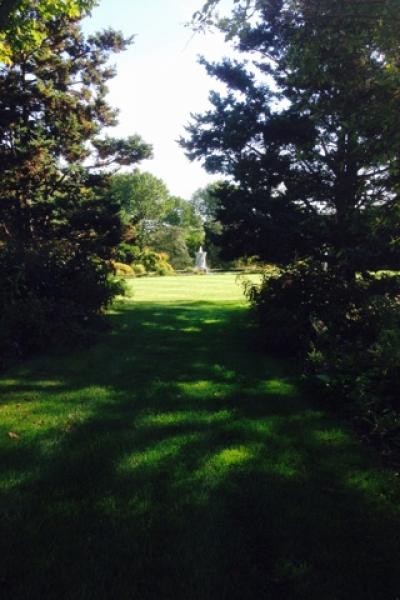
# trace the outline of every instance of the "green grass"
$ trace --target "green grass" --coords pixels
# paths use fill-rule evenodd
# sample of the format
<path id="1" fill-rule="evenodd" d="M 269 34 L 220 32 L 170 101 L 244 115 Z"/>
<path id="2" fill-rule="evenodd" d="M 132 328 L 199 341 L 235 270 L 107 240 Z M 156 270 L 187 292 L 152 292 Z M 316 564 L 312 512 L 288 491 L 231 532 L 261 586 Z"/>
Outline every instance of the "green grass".
<path id="1" fill-rule="evenodd" d="M 354 439 L 351 432 L 301 391 L 294 367 L 261 355 L 252 348 L 248 311 L 234 275 L 212 275 L 138 279 L 132 283 L 133 297 L 117 303 L 110 315 L 112 329 L 95 346 L 64 356 L 42 357 L 8 373 L 1 379 L 0 428 L 0 599 L 12 599 L 265 600 L 394 600 L 400 596 L 398 490 L 395 477 L 381 467 L 376 457 Z"/>

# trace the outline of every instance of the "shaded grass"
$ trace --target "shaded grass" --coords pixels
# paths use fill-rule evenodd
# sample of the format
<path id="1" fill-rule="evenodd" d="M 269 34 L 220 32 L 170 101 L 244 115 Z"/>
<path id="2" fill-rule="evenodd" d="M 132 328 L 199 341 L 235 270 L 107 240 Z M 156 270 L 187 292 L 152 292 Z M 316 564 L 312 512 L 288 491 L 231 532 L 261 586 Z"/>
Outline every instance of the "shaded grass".
<path id="1" fill-rule="evenodd" d="M 294 368 L 252 351 L 247 307 L 232 275 L 135 280 L 133 299 L 117 303 L 110 317 L 114 328 L 96 346 L 69 356 L 37 359 L 2 378 L 0 389 L 1 510 L 0 541 L 0 598 L 103 599 L 109 598 L 150 599 L 348 599 L 393 600 L 400 595 L 398 494 L 394 476 L 382 470 L 376 458 L 358 445 L 349 430 L 301 393 Z"/>

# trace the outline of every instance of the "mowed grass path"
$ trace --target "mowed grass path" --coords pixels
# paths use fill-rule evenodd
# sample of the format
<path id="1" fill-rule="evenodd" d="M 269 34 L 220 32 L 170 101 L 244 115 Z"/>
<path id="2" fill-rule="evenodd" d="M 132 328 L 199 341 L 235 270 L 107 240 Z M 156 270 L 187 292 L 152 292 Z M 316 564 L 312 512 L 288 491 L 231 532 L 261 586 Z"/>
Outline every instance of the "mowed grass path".
<path id="1" fill-rule="evenodd" d="M 395 476 L 383 470 L 373 453 L 360 446 L 348 429 L 333 419 L 316 400 L 305 397 L 298 385 L 294 368 L 261 355 L 252 349 L 248 310 L 233 274 L 136 280 L 132 285 L 136 296 L 117 303 L 110 317 L 113 327 L 95 346 L 61 357 L 38 358 L 1 378 L 0 429 L 0 599 L 266 600 L 394 600 L 400 596 L 399 516 Z"/>

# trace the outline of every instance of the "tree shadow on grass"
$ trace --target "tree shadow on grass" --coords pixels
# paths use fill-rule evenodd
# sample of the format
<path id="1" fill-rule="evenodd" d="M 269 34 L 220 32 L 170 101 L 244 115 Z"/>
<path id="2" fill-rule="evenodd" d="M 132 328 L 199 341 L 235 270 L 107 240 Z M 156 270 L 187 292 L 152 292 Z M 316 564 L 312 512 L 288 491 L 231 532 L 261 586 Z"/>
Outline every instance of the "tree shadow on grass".
<path id="1" fill-rule="evenodd" d="M 123 305 L 112 314 L 113 330 L 91 349 L 65 357 L 39 359 L 3 378 L 1 393 L 1 535 L 0 598 L 101 599 L 105 598 L 223 600 L 265 599 L 340 599 L 394 600 L 399 594 L 399 519 L 394 507 L 393 484 L 372 457 L 361 451 L 349 432 L 298 391 L 295 369 L 252 351 L 246 310 L 237 306 L 202 303 Z M 18 440 L 7 437 L 10 422 L 17 428 Z"/>

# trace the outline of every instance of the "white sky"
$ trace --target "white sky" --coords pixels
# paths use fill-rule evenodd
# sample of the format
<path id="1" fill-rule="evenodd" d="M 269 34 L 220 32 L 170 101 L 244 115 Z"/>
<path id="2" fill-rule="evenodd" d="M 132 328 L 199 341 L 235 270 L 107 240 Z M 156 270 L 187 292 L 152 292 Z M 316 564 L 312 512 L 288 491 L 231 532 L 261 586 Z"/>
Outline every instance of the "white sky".
<path id="1" fill-rule="evenodd" d="M 123 136 L 138 133 L 154 147 L 154 160 L 140 162 L 140 168 L 151 172 L 165 181 L 171 193 L 189 199 L 195 190 L 216 178 L 206 174 L 199 163 L 190 163 L 176 142 L 179 136 L 184 134 L 184 127 L 189 121 L 191 112 L 203 112 L 209 105 L 207 98 L 210 89 L 216 89 L 218 82 L 208 77 L 203 67 L 197 64 L 197 55 L 204 54 L 208 60 L 216 60 L 229 53 L 229 48 L 220 36 L 211 33 L 194 35 L 184 24 L 189 21 L 193 13 L 201 7 L 203 0 L 101 0 L 98 7 L 93 10 L 92 17 L 84 21 L 84 31 L 89 32 L 111 27 L 122 31 L 127 36 L 135 34 L 135 41 L 128 51 L 114 57 L 112 61 L 117 67 L 117 77 L 109 82 L 110 93 L 109 98 L 111 105 L 120 109 L 119 126 L 108 133 Z M 224 5 L 229 5 L 231 0 L 224 0 Z"/>

